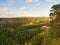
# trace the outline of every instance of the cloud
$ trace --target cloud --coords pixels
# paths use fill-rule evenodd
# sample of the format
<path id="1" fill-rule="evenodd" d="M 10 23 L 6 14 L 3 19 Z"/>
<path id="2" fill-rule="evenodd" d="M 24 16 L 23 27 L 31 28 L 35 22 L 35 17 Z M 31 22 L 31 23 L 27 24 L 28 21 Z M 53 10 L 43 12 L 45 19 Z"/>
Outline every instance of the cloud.
<path id="1" fill-rule="evenodd" d="M 35 8 L 31 10 L 30 11 L 28 7 L 22 7 L 14 9 L 15 8 L 10 8 L 6 7 L 4 8 L 0 8 L 0 17 L 6 18 L 7 16 L 7 18 L 11 17 L 9 18 L 14 17 L 29 17 L 33 16 L 31 17 L 43 16 L 47 16 L 47 12 L 44 10 L 48 10 L 43 8 L 45 7 L 40 7 L 39 6 L 35 7 Z"/>
<path id="2" fill-rule="evenodd" d="M 20 15 L 22 16 L 26 16 L 30 15 L 30 13 L 28 7 L 20 7 L 19 9 L 21 13 Z"/>
<path id="3" fill-rule="evenodd" d="M 20 3 L 20 0 L 7 0 L 8 5 L 12 5 L 15 4 Z"/>
<path id="4" fill-rule="evenodd" d="M 29 3 L 33 2 L 33 0 L 26 0 L 26 2 L 30 2 Z"/>
<path id="5" fill-rule="evenodd" d="M 35 0 L 35 2 L 38 2 L 40 0 Z"/>
<path id="6" fill-rule="evenodd" d="M 45 0 L 49 2 L 54 2 L 54 0 Z"/>
<path id="7" fill-rule="evenodd" d="M 36 6 L 39 6 L 41 4 L 37 3 L 36 2 Z"/>
<path id="8" fill-rule="evenodd" d="M 18 15 L 18 12 L 12 8 L 8 8 L 6 7 L 4 8 L 0 8 L 0 17 L 14 17 L 17 13 Z"/>
<path id="9" fill-rule="evenodd" d="M 21 7 L 20 10 L 27 10 L 27 7 Z"/>
<path id="10" fill-rule="evenodd" d="M 16 17 L 27 16 L 29 13 L 30 15 L 30 13 L 27 7 L 25 7 L 15 8 L 17 9 L 5 7 L 4 8 L 0 8 L 0 17 L 5 17 L 3 18 L 8 17 L 6 18 L 11 17 Z"/>
<path id="11" fill-rule="evenodd" d="M 38 2 L 40 0 L 26 0 L 27 3 Z"/>
<path id="12" fill-rule="evenodd" d="M 20 13 L 27 13 L 28 11 L 28 7 L 21 7 L 18 9 L 22 12 Z"/>

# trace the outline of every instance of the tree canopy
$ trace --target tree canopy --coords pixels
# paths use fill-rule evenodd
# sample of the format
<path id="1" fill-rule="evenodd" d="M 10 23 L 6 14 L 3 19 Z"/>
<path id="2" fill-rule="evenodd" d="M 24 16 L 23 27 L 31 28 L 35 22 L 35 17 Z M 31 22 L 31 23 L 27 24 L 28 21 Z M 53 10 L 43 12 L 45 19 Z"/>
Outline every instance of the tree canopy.
<path id="1" fill-rule="evenodd" d="M 50 17 L 53 19 L 57 18 L 57 15 L 60 15 L 59 12 L 60 14 L 60 4 L 56 4 L 52 6 L 50 11 L 51 13 L 50 12 Z"/>

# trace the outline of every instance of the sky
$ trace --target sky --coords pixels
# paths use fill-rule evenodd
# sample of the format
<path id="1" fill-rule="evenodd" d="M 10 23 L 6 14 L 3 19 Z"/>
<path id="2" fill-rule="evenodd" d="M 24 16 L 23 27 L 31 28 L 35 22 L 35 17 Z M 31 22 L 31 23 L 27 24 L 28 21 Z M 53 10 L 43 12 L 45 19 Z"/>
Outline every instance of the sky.
<path id="1" fill-rule="evenodd" d="M 57 4 L 59 4 L 60 2 L 60 0 L 0 0 L 0 18 L 13 17 L 40 17 L 45 16 L 43 17 L 48 17 L 50 12 L 49 10 L 51 9 L 52 5 Z"/>

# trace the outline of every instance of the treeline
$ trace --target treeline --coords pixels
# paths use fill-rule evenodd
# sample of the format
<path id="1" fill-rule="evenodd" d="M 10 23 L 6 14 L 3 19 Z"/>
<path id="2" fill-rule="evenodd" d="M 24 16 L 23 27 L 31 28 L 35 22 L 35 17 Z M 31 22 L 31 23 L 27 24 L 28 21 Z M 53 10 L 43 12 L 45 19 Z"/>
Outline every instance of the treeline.
<path id="1" fill-rule="evenodd" d="M 49 21 L 49 17 L 21 17 L 19 18 L 0 18 L 0 24 L 4 24 L 11 23 L 31 23 L 29 22 L 38 23 L 43 23 Z"/>

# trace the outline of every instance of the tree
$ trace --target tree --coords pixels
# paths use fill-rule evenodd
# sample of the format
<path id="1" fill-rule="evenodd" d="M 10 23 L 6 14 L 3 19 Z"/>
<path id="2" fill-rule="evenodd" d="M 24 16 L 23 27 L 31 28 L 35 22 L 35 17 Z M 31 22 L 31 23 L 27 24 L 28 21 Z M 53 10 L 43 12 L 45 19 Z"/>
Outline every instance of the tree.
<path id="1" fill-rule="evenodd" d="M 51 14 L 50 12 L 50 17 L 53 19 L 55 19 L 57 15 L 58 16 L 60 14 L 56 14 L 60 12 L 60 4 L 55 4 L 57 5 L 54 5 L 50 8 L 53 10 L 50 10 Z"/>
<path id="2" fill-rule="evenodd" d="M 49 11 L 51 11 L 50 16 L 52 20 L 52 23 L 50 24 L 54 24 L 50 26 L 54 26 L 52 28 L 56 34 L 58 38 L 59 37 L 60 37 L 59 33 L 60 35 L 60 4 L 55 4 L 57 5 L 54 5 L 50 8 L 53 9 Z"/>

